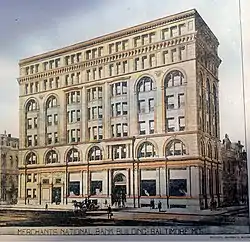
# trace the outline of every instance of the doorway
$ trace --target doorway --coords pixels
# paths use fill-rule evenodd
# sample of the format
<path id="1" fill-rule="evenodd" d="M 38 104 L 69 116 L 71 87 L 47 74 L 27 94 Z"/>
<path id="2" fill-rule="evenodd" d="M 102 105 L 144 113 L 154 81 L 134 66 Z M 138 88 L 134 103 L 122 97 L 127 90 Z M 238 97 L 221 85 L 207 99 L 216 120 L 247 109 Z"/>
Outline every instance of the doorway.
<path id="1" fill-rule="evenodd" d="M 57 205 L 61 203 L 61 187 L 53 187 L 52 192 L 52 203 L 58 204 Z"/>

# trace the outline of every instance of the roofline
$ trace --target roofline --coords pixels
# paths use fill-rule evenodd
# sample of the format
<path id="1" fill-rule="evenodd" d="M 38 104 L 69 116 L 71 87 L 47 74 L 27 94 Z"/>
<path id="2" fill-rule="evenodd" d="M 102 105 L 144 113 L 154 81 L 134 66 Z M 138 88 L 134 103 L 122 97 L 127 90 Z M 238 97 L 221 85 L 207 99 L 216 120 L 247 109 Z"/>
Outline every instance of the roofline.
<path id="1" fill-rule="evenodd" d="M 115 39 L 124 36 L 122 35 L 127 35 L 138 32 L 142 30 L 149 29 L 154 27 L 158 25 L 162 25 L 169 22 L 173 22 L 177 20 L 186 18 L 194 16 L 197 14 L 200 16 L 197 11 L 196 9 L 191 9 L 175 14 L 174 14 L 144 23 L 130 27 L 117 31 L 107 34 L 85 41 L 81 42 L 58 49 L 46 52 L 45 53 L 26 58 L 24 58 L 19 61 L 19 65 L 22 65 L 31 62 L 35 61 L 39 61 L 40 59 L 44 59 L 51 56 L 55 56 L 60 55 L 64 53 L 82 48 L 87 48 L 91 46 Z"/>

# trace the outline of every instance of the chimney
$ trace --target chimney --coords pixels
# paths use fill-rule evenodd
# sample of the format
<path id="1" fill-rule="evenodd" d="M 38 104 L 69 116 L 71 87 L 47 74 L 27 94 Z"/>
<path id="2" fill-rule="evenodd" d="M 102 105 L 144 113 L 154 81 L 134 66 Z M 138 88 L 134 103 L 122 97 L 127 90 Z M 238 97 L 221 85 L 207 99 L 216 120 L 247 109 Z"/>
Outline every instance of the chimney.
<path id="1" fill-rule="evenodd" d="M 11 134 L 8 134 L 8 137 L 11 138 Z"/>

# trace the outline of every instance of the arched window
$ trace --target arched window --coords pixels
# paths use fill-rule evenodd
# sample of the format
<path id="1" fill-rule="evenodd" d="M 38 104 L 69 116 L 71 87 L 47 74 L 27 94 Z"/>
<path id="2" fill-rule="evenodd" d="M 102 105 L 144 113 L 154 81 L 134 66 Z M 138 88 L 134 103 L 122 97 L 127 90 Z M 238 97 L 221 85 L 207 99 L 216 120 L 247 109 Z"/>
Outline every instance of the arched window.
<path id="1" fill-rule="evenodd" d="M 88 156 L 89 161 L 96 160 L 102 160 L 102 153 L 101 149 L 97 146 L 92 147 L 89 151 Z"/>
<path id="2" fill-rule="evenodd" d="M 210 143 L 208 143 L 207 148 L 207 157 L 211 158 L 212 160 L 212 147 Z"/>
<path id="3" fill-rule="evenodd" d="M 166 155 L 168 156 L 171 156 L 186 155 L 186 147 L 183 142 L 177 139 L 176 139 L 172 141 L 167 145 L 166 151 Z"/>
<path id="4" fill-rule="evenodd" d="M 57 100 L 55 96 L 50 96 L 52 97 L 49 97 L 46 104 L 46 108 L 50 108 L 58 106 L 57 105 Z"/>
<path id="5" fill-rule="evenodd" d="M 200 151 L 202 156 L 205 157 L 206 154 L 204 141 L 202 140 L 201 139 L 200 147 Z"/>
<path id="6" fill-rule="evenodd" d="M 155 150 L 155 148 L 153 144 L 149 142 L 145 142 L 141 144 L 138 149 L 138 158 L 154 157 L 156 153 Z"/>
<path id="7" fill-rule="evenodd" d="M 67 154 L 67 162 L 79 162 L 80 160 L 80 155 L 79 151 L 75 148 L 73 148 L 69 150 Z"/>
<path id="8" fill-rule="evenodd" d="M 118 174 L 116 174 L 113 180 L 115 182 L 126 182 L 126 176 L 124 174 L 120 173 Z"/>
<path id="9" fill-rule="evenodd" d="M 49 151 L 48 151 L 45 157 L 45 164 L 59 163 L 58 156 L 59 155 L 55 152 L 57 151 L 51 150 Z"/>
<path id="10" fill-rule="evenodd" d="M 167 87 L 180 86 L 184 84 L 185 80 L 183 73 L 178 70 L 174 70 L 167 74 L 167 75 L 165 79 L 165 81 L 164 86 Z"/>
<path id="11" fill-rule="evenodd" d="M 146 77 L 142 77 L 139 81 L 137 85 L 137 91 L 138 93 L 143 92 L 147 92 L 152 91 L 154 86 L 153 84 L 153 80 L 149 77 L 145 76 Z"/>
<path id="12" fill-rule="evenodd" d="M 35 153 L 33 152 L 29 152 L 31 153 L 28 153 L 25 160 L 27 165 L 37 164 L 37 157 Z"/>
<path id="13" fill-rule="evenodd" d="M 26 108 L 26 112 L 33 111 L 37 110 L 38 108 L 37 102 L 33 99 L 32 99 L 27 103 Z"/>

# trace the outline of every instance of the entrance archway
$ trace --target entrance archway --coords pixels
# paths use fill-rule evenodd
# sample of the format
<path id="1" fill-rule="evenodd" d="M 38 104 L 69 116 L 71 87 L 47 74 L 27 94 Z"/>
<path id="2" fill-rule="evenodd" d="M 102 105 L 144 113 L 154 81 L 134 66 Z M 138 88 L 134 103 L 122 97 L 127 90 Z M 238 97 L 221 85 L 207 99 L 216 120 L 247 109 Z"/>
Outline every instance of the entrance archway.
<path id="1" fill-rule="evenodd" d="M 126 177 L 124 174 L 120 173 L 119 173 L 114 176 L 112 184 L 112 195 L 111 199 L 112 201 L 112 205 L 115 204 L 119 206 L 122 205 L 124 205 L 126 201 L 126 196 L 127 192 L 126 185 Z"/>

